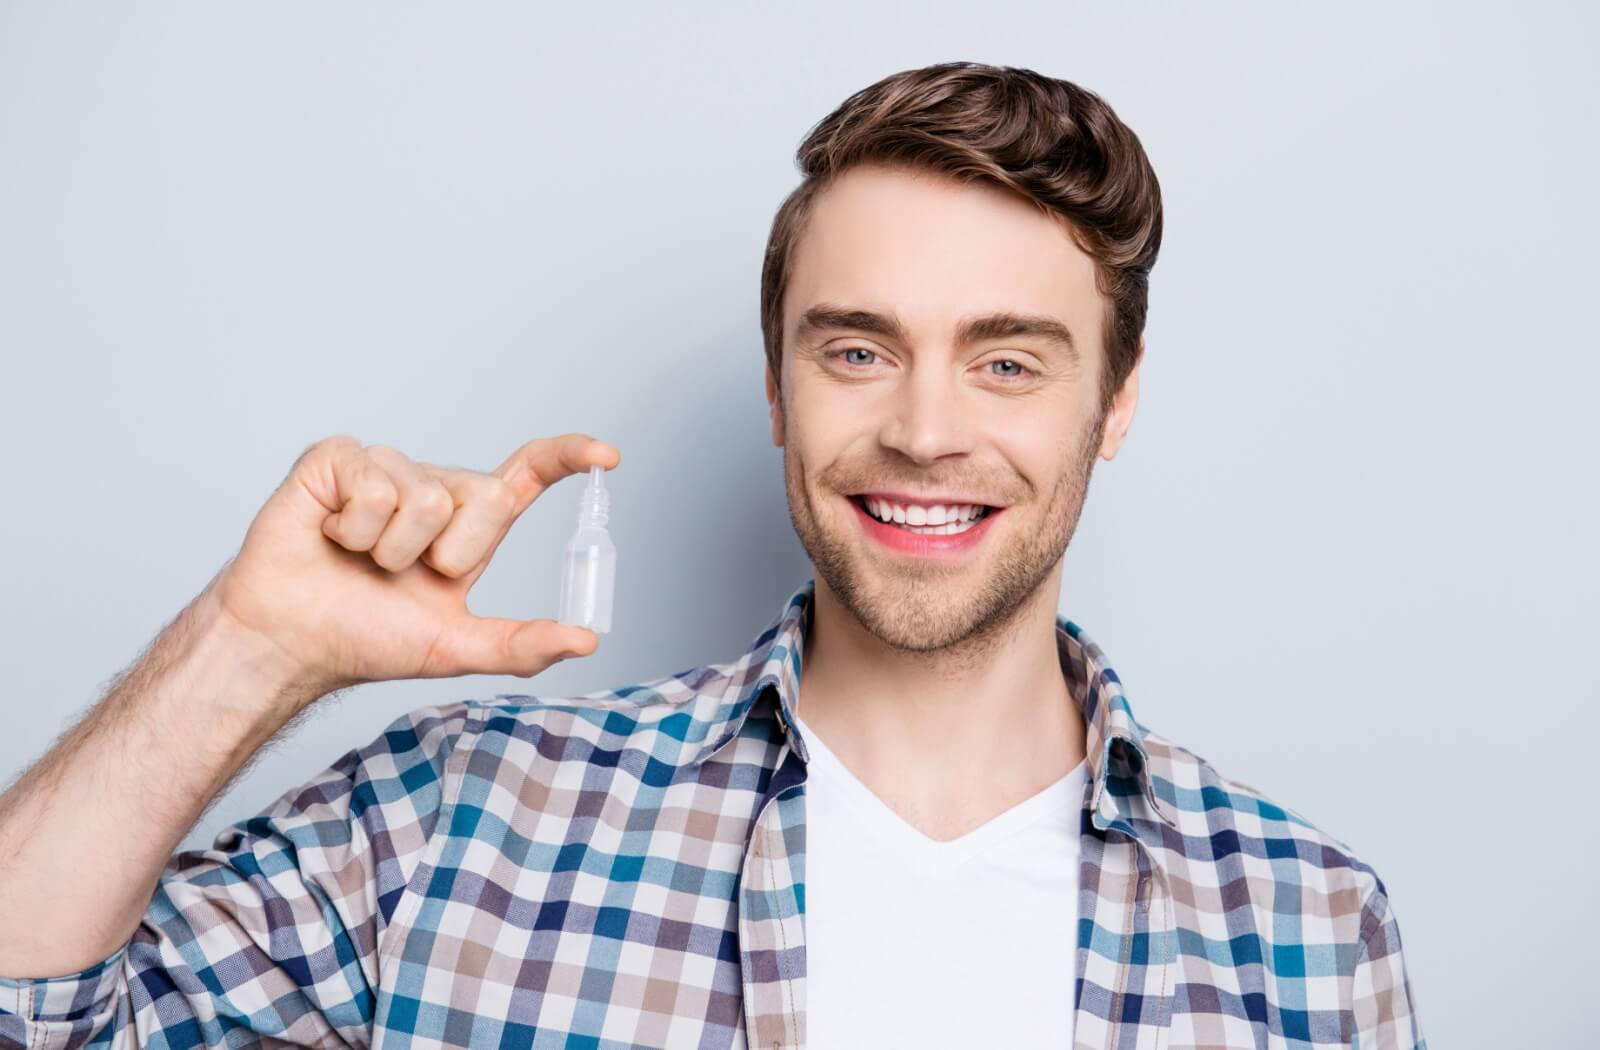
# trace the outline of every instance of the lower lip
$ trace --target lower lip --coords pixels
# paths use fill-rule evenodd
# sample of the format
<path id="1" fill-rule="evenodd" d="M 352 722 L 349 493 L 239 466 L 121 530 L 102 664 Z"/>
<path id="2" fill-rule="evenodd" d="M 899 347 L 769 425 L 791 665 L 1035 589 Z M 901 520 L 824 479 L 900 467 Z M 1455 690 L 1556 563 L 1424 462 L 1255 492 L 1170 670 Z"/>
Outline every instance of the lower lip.
<path id="1" fill-rule="evenodd" d="M 847 500 L 852 505 L 867 534 L 883 545 L 899 552 L 928 557 L 953 556 L 969 551 L 980 543 L 991 523 L 1002 511 L 993 507 L 973 526 L 962 532 L 951 534 L 920 534 L 881 522 L 866 511 L 854 497 Z"/>

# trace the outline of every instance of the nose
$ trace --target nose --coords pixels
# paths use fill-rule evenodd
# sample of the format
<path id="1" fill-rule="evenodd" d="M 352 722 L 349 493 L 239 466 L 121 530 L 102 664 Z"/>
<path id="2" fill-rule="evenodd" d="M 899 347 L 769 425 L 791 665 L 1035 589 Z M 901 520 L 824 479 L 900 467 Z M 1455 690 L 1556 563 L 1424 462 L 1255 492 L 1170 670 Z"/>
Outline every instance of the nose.
<path id="1" fill-rule="evenodd" d="M 946 455 L 970 452 L 972 445 L 972 423 L 962 405 L 960 379 L 948 367 L 912 366 L 908 371 L 907 378 L 892 395 L 892 405 L 880 431 L 880 443 L 902 453 L 915 462 L 927 465 Z"/>

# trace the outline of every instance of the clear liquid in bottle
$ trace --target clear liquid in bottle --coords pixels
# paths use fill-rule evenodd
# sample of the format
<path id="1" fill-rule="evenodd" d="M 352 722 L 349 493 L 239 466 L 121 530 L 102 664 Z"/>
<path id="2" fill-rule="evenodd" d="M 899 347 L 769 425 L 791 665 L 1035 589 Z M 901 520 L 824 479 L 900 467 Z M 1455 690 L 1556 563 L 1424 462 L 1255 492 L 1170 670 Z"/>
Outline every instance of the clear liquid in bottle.
<path id="1" fill-rule="evenodd" d="M 580 496 L 577 528 L 565 548 L 558 622 L 590 628 L 597 633 L 608 633 L 611 628 L 615 575 L 616 552 L 606 527 L 609 514 L 609 493 L 603 482 L 604 468 L 595 465 L 590 471 L 588 482 Z"/>

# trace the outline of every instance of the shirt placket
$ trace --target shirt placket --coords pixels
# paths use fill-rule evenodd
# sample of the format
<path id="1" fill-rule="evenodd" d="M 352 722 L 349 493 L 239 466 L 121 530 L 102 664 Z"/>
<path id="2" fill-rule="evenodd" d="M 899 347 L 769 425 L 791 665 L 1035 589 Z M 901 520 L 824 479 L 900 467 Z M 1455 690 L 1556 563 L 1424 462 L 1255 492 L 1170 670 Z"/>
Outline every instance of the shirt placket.
<path id="1" fill-rule="evenodd" d="M 778 767 L 754 822 L 741 870 L 739 894 L 739 929 L 746 1041 L 751 1050 L 805 1050 L 805 953 L 800 900 L 804 855 L 789 848 L 789 840 L 803 837 L 804 765 L 786 742 L 781 749 Z"/>
<path id="2" fill-rule="evenodd" d="M 1168 1041 L 1175 964 L 1171 898 L 1149 849 L 1137 840 L 1114 833 L 1106 837 L 1100 856 L 1095 920 L 1116 932 L 1115 957 L 1095 950 L 1080 950 L 1087 982 L 1112 991 L 1107 1018 L 1102 1019 L 1083 1003 L 1075 1016 L 1075 1050 L 1163 1050 Z"/>

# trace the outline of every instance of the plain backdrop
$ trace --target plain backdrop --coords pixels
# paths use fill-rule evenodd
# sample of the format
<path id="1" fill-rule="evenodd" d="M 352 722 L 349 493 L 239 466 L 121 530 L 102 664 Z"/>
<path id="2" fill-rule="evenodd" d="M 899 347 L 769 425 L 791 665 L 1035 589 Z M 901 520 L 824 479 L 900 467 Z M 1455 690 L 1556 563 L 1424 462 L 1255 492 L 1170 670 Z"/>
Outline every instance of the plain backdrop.
<path id="1" fill-rule="evenodd" d="M 758 319 L 759 265 L 774 209 L 798 180 L 792 152 L 808 128 L 853 91 L 893 71 L 956 58 L 1030 67 L 1101 93 L 1141 138 L 1163 185 L 1167 229 L 1152 283 L 1141 399 L 1127 445 L 1097 472 L 1066 563 L 1060 608 L 1105 648 L 1141 721 L 1346 840 L 1389 887 L 1429 1042 L 1450 1048 L 1580 1045 L 1597 931 L 1595 730 L 1597 364 L 1594 8 L 1582 5 L 1085 5 L 1049 3 L 732 5 L 8 3 L 0 7 L 0 299 L 4 692 L 0 697 L 0 773 L 8 781 L 44 752 L 235 551 L 257 510 L 307 444 L 341 431 L 427 461 L 489 470 L 526 439 L 580 429 L 618 445 L 612 529 L 619 553 L 615 627 L 594 655 L 535 676 L 382 683 L 342 694 L 265 752 L 184 841 L 198 848 L 417 706 L 516 691 L 558 697 L 735 657 L 811 571 L 786 514 L 780 452 L 769 443 Z M 568 478 L 520 519 L 471 597 L 481 614 L 553 617 L 579 483 Z"/>

